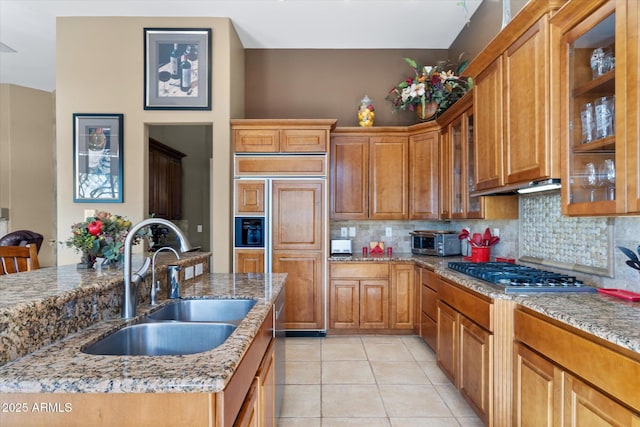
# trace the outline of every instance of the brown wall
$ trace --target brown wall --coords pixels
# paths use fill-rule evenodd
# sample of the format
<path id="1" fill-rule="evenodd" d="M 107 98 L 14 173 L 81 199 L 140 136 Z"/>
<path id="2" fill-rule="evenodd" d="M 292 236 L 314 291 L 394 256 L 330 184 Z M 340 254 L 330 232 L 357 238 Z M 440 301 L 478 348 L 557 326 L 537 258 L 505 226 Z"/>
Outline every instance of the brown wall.
<path id="1" fill-rule="evenodd" d="M 410 57 L 425 65 L 432 64 L 440 60 L 448 59 L 446 50 L 378 50 L 272 49 L 246 49 L 245 54 L 245 118 L 338 118 L 337 126 L 357 126 L 357 105 L 366 93 L 372 100 L 376 111 L 375 126 L 407 125 L 415 123 L 415 115 L 409 111 L 392 114 L 390 102 L 385 100 L 388 91 L 396 84 L 412 75 L 412 69 L 404 62 L 403 57 Z"/>

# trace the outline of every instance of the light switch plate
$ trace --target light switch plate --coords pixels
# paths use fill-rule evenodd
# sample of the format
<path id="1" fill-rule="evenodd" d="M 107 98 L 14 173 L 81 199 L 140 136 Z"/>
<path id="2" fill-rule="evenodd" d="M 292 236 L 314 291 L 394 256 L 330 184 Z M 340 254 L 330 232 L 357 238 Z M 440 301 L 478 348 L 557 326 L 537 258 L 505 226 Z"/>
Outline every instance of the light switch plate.
<path id="1" fill-rule="evenodd" d="M 192 279 L 194 276 L 194 267 L 192 266 L 187 266 L 189 267 L 185 267 L 184 272 L 185 281 L 186 280 Z"/>
<path id="2" fill-rule="evenodd" d="M 349 236 L 351 237 L 355 237 L 356 235 L 356 227 L 349 227 Z"/>
<path id="3" fill-rule="evenodd" d="M 203 274 L 203 264 L 201 263 L 199 263 L 195 265 L 195 275 L 198 276 Z"/>
<path id="4" fill-rule="evenodd" d="M 385 227 L 385 236 L 388 237 L 392 237 L 392 227 Z"/>
<path id="5" fill-rule="evenodd" d="M 341 237 L 347 237 L 348 235 L 348 228 L 346 227 L 341 227 Z"/>

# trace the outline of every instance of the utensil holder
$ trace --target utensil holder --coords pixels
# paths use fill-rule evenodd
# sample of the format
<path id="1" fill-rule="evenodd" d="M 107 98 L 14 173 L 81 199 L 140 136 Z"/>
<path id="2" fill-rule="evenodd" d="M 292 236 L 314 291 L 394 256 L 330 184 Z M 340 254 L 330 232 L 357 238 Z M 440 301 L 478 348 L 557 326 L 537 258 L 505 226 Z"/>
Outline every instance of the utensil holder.
<path id="1" fill-rule="evenodd" d="M 491 246 L 484 246 L 480 247 L 472 246 L 471 251 L 471 262 L 487 262 L 490 260 Z"/>

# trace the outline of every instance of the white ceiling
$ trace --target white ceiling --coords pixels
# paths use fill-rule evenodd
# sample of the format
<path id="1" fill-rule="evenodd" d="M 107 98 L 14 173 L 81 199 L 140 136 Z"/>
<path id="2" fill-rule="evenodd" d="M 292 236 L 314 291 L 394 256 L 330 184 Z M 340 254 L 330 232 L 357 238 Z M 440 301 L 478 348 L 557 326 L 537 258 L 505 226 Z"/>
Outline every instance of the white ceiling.
<path id="1" fill-rule="evenodd" d="M 16 51 L 12 53 L 0 52 L 0 83 L 8 83 L 50 91 L 55 90 L 55 36 L 57 16 L 197 16 L 230 17 L 245 48 L 285 49 L 289 48 L 328 49 L 448 49 L 482 0 L 466 0 L 466 10 L 462 5 L 465 0 L 0 0 L 0 42 Z"/>

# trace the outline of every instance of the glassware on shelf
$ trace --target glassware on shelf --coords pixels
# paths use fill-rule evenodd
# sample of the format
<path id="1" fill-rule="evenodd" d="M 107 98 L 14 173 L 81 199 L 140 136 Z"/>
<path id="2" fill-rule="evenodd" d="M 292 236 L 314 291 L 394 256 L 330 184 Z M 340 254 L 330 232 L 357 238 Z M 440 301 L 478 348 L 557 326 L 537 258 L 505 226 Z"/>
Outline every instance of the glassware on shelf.
<path id="1" fill-rule="evenodd" d="M 594 49 L 592 53 L 590 60 L 590 65 L 592 72 L 592 78 L 594 79 L 599 77 L 605 74 L 615 68 L 615 58 L 611 49 L 611 48 L 599 48 Z"/>
<path id="2" fill-rule="evenodd" d="M 605 138 L 614 134 L 614 96 L 603 96 L 605 97 L 600 97 L 595 100 L 595 109 L 594 107 L 595 116 L 596 130 L 595 135 L 596 139 Z"/>
<path id="3" fill-rule="evenodd" d="M 607 200 L 615 200 L 615 182 L 616 178 L 615 163 L 613 159 L 605 159 L 601 167 L 600 175 L 607 188 Z"/>
<path id="4" fill-rule="evenodd" d="M 597 138 L 595 138 L 595 131 L 596 127 L 595 125 L 594 108 L 592 103 L 587 103 L 582 106 L 580 114 L 581 119 L 582 133 L 582 143 L 587 143 L 592 141 Z"/>
<path id="5" fill-rule="evenodd" d="M 602 182 L 601 178 L 595 166 L 595 164 L 590 162 L 585 164 L 585 169 L 581 178 L 582 187 L 589 191 L 589 202 L 593 203 L 595 200 L 595 190 L 601 186 Z"/>

